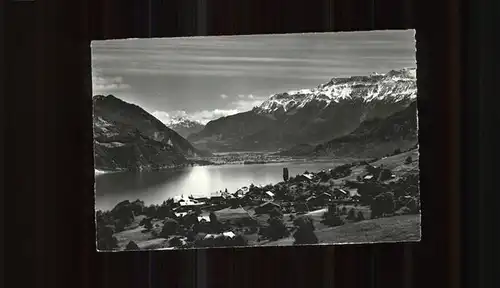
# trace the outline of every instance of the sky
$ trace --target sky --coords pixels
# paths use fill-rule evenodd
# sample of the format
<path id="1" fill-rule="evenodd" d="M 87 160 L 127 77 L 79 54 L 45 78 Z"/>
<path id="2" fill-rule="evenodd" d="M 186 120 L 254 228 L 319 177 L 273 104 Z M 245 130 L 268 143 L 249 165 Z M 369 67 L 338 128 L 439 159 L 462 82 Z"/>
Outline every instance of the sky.
<path id="1" fill-rule="evenodd" d="M 125 101 L 136 104 L 166 123 L 172 117 L 181 116 L 204 123 L 217 118 L 249 110 L 258 105 L 275 93 L 314 87 L 327 82 L 334 77 L 367 75 L 374 72 L 385 73 L 393 69 L 416 67 L 414 30 L 320 33 L 265 35 L 134 39 L 93 41 L 91 45 L 92 57 L 92 69 L 93 95 L 113 95 Z"/>

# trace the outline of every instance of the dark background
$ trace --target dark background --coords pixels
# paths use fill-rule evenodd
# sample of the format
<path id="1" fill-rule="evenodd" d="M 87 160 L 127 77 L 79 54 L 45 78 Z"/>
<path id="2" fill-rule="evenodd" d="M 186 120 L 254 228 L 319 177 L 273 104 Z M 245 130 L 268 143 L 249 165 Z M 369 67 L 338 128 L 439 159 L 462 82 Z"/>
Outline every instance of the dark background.
<path id="1" fill-rule="evenodd" d="M 2 83 L 4 115 L 5 171 L 4 215 L 9 228 L 4 230 L 7 250 L 11 255 L 6 269 L 16 287 L 271 287 L 456 287 L 460 284 L 486 288 L 492 280 L 494 246 L 492 226 L 482 225 L 480 221 L 495 218 L 488 193 L 493 196 L 494 159 L 492 129 L 481 128 L 499 119 L 484 96 L 493 94 L 494 80 L 499 79 L 493 67 L 495 52 L 500 50 L 490 42 L 495 33 L 492 22 L 495 1 L 478 0 L 468 3 L 456 1 L 350 0 L 329 1 L 239 0 L 92 0 L 15 2 L 7 0 L 0 10 L 2 38 L 1 68 L 6 67 Z M 93 179 L 90 40 L 115 38 L 342 31 L 417 28 L 417 52 L 421 161 L 422 222 L 423 234 L 422 243 L 332 246 L 327 247 L 222 249 L 191 251 L 95 253 Z"/>

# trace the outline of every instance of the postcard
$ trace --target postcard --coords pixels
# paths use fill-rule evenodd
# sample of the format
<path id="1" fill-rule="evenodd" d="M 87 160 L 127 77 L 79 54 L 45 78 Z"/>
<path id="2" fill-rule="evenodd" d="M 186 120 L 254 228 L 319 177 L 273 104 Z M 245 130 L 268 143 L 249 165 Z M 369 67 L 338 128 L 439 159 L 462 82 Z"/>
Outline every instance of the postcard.
<path id="1" fill-rule="evenodd" d="M 414 29 L 380 31 L 257 35 L 134 39 L 93 41 L 91 45 L 92 61 L 96 241 L 97 251 L 119 251 L 310 245 L 336 245 L 340 244 L 419 241 L 421 237 L 417 100 L 417 71 Z"/>

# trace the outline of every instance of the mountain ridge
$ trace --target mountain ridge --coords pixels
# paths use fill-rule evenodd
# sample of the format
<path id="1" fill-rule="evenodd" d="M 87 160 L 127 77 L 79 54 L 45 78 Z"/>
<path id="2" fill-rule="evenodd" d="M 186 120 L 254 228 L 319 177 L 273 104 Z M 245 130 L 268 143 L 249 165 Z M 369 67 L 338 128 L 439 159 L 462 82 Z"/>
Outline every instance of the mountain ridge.
<path id="1" fill-rule="evenodd" d="M 94 156 L 96 169 L 103 170 L 143 170 L 164 168 L 190 164 L 188 157 L 196 157 L 206 154 L 191 145 L 191 143 L 169 128 L 156 118 L 137 105 L 126 102 L 113 95 L 95 95 L 93 100 Z"/>
<path id="2" fill-rule="evenodd" d="M 392 70 L 385 74 L 372 74 L 365 76 L 357 76 L 333 78 L 328 82 L 311 89 L 304 89 L 274 94 L 260 105 L 248 111 L 221 118 L 209 122 L 201 132 L 191 134 L 188 139 L 196 147 L 222 152 L 240 150 L 268 150 L 287 149 L 301 143 L 307 143 L 320 144 L 330 139 L 347 135 L 356 129 L 363 121 L 376 118 L 383 118 L 406 108 L 417 96 L 415 68 L 406 68 L 398 70 Z"/>

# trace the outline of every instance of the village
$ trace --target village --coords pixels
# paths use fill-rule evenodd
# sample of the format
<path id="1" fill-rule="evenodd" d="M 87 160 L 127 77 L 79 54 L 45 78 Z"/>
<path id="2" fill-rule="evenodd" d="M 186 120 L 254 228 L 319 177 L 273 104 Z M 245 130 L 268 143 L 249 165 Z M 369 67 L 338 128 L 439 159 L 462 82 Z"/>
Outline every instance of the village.
<path id="1" fill-rule="evenodd" d="M 377 240 L 369 237 L 387 236 L 390 231 L 395 231 L 391 239 L 400 241 L 411 240 L 420 234 L 420 211 L 418 149 L 413 149 L 386 157 L 337 166 L 314 173 L 306 171 L 300 175 L 289 176 L 287 167 L 283 168 L 283 181 L 274 185 L 242 187 L 236 191 L 219 191 L 210 197 L 198 198 L 187 195 L 182 195 L 166 201 L 160 205 L 145 206 L 141 200 L 120 202 L 110 211 L 96 211 L 97 231 L 97 245 L 99 250 L 134 250 L 264 246 L 321 244 L 349 242 L 353 239 L 369 242 Z"/>

